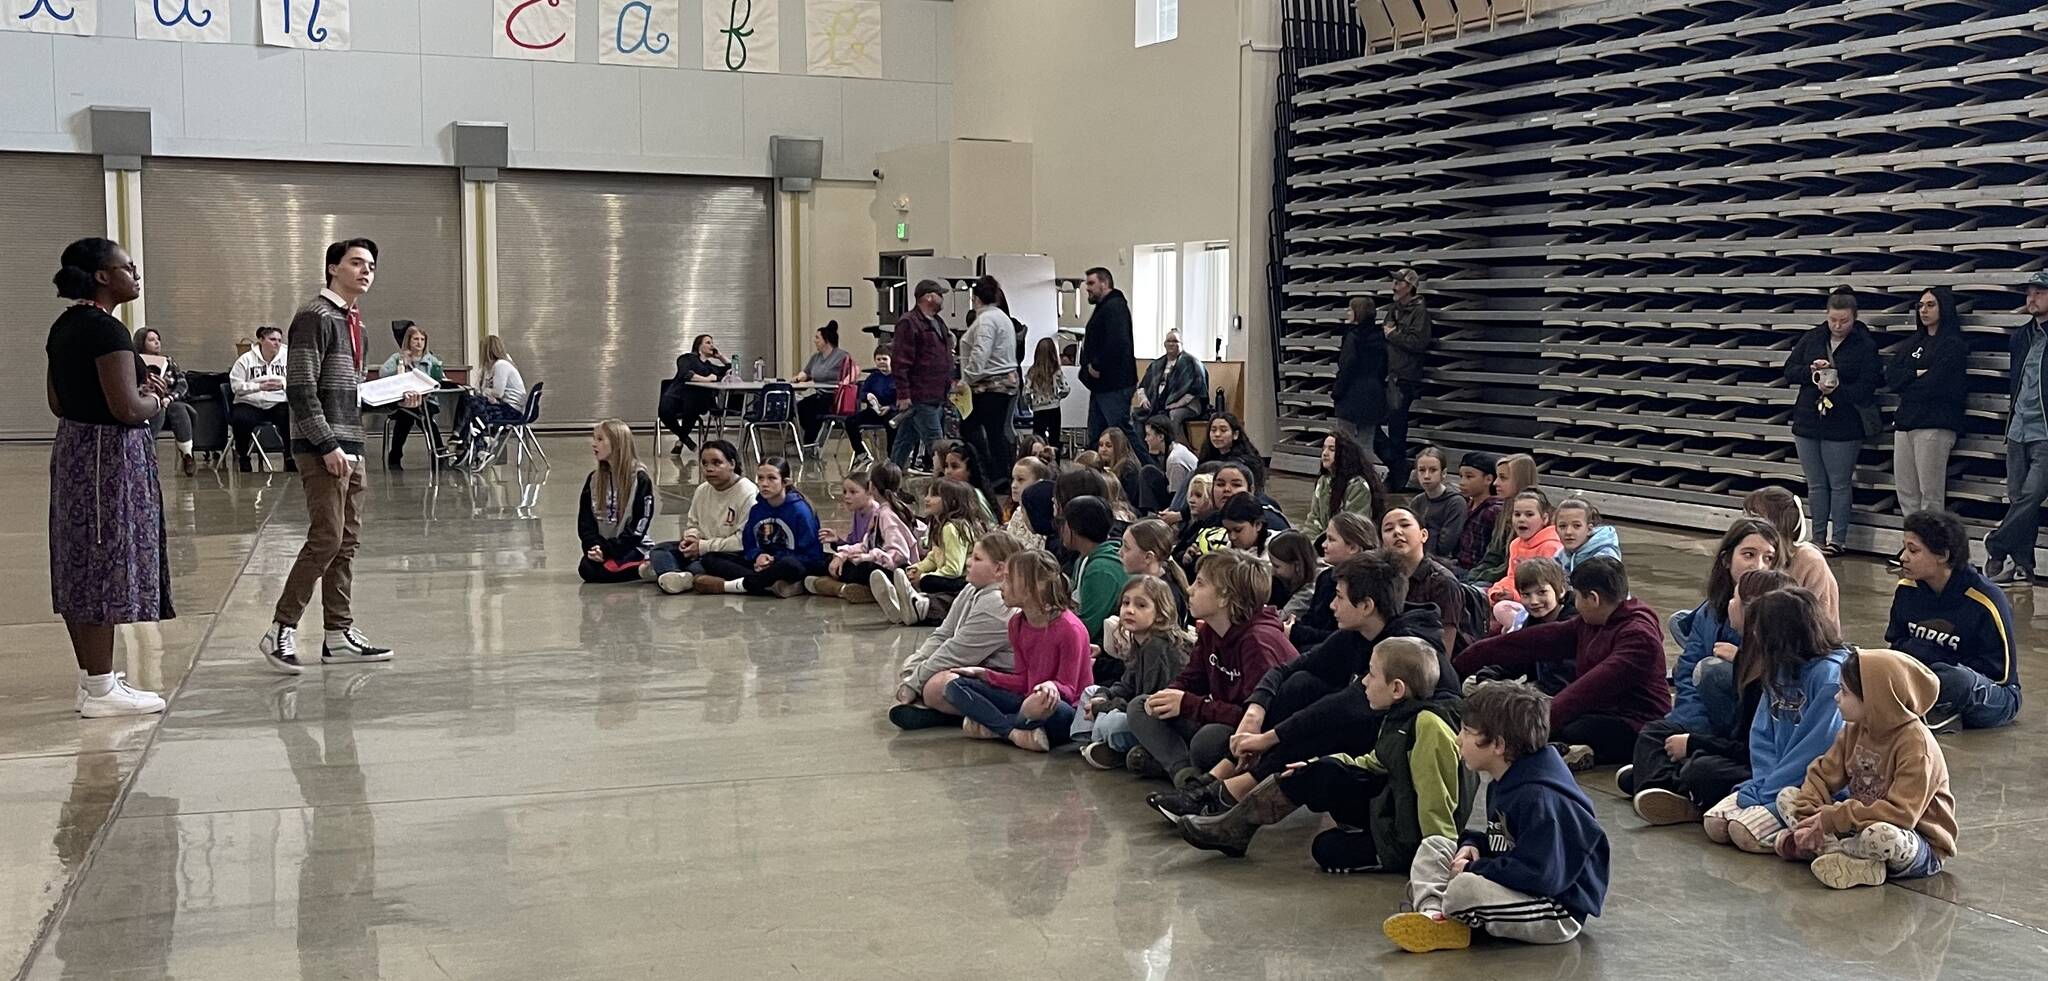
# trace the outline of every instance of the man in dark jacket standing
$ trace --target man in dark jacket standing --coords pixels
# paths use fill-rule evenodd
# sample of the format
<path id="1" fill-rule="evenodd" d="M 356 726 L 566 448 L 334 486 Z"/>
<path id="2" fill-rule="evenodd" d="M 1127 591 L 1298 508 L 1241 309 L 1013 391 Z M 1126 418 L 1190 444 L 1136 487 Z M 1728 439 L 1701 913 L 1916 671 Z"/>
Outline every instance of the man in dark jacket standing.
<path id="1" fill-rule="evenodd" d="M 1388 309 L 1382 328 L 1387 348 L 1387 376 L 1394 390 L 1389 393 L 1384 434 L 1377 446 L 1377 456 L 1389 467 L 1388 482 L 1391 488 L 1408 487 L 1409 463 L 1407 441 L 1409 409 L 1418 394 L 1425 367 L 1425 358 L 1431 344 L 1431 318 L 1420 292 L 1420 276 L 1413 268 L 1403 268 L 1394 274 L 1392 283 L 1393 303 Z"/>
<path id="2" fill-rule="evenodd" d="M 1105 429 L 1118 428 L 1125 430 L 1135 451 L 1144 455 L 1144 440 L 1131 425 L 1130 412 L 1138 380 L 1135 360 L 1132 319 L 1126 296 L 1114 287 L 1113 275 L 1105 267 L 1087 269 L 1084 289 L 1095 309 L 1086 325 L 1079 355 L 1081 381 L 1090 391 L 1087 446 L 1094 447 Z"/>
<path id="3" fill-rule="evenodd" d="M 1378 451 L 1381 441 L 1378 429 L 1388 412 L 1389 348 L 1386 334 L 1375 321 L 1375 303 L 1370 297 L 1358 296 L 1349 301 L 1349 317 L 1342 339 L 1333 396 L 1334 418 L 1338 425 Z"/>
<path id="4" fill-rule="evenodd" d="M 2006 431 L 2008 511 L 1996 529 L 1987 537 L 1985 574 L 2005 589 L 2031 588 L 2042 502 L 2048 499 L 2048 399 L 2044 399 L 2044 375 L 2048 375 L 2048 273 L 2037 273 L 2025 283 L 2025 308 L 2030 320 L 2014 329 L 2009 339 L 2010 420 Z"/>
<path id="5" fill-rule="evenodd" d="M 891 462 L 908 471 L 911 461 L 922 457 L 939 437 L 941 411 L 952 384 L 955 369 L 954 355 L 942 316 L 946 289 L 935 280 L 925 279 L 916 284 L 913 307 L 896 323 L 892 338 L 892 373 L 896 389 L 896 407 L 899 413 L 898 433 L 891 448 Z"/>

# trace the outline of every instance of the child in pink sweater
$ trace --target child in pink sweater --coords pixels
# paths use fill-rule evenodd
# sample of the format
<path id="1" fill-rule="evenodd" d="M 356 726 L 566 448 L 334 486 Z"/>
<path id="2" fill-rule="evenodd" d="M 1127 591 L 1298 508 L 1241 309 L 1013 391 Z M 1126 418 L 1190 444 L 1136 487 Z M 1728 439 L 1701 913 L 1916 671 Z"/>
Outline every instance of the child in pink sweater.
<path id="1" fill-rule="evenodd" d="M 842 499 L 853 518 L 849 533 L 844 539 L 828 536 L 835 548 L 825 576 L 807 577 L 802 585 L 810 595 L 837 596 L 855 603 L 870 603 L 876 601 L 868 584 L 873 573 L 908 567 L 922 557 L 905 503 L 881 491 L 873 470 L 852 473 L 842 480 Z M 884 463 L 876 466 L 894 469 L 892 464 Z"/>
<path id="2" fill-rule="evenodd" d="M 1019 609 L 1007 628 L 1017 670 L 1011 673 L 973 666 L 954 669 L 956 677 L 945 689 L 945 699 L 965 716 L 961 728 L 969 738 L 1004 739 L 1021 748 L 1043 753 L 1068 740 L 1081 691 L 1090 683 L 1092 655 L 1086 629 L 1073 611 L 1074 599 L 1055 561 L 1044 551 L 1027 551 L 1011 556 L 1002 588 L 1005 603 Z"/>
<path id="3" fill-rule="evenodd" d="M 1520 603 L 1522 598 L 1515 582 L 1515 570 L 1523 560 L 1535 558 L 1557 559 L 1564 549 L 1553 523 L 1553 510 L 1546 495 L 1538 488 L 1519 492 L 1510 502 L 1510 518 L 1513 530 L 1508 546 L 1508 559 L 1505 575 L 1492 586 L 1488 598 L 1495 603 L 1505 601 Z"/>

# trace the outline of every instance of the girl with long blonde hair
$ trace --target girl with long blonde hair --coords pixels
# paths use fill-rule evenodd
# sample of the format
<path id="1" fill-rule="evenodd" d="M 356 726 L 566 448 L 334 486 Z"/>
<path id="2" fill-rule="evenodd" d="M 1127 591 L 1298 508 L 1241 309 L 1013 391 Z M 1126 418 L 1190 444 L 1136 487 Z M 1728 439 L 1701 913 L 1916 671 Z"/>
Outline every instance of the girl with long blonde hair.
<path id="1" fill-rule="evenodd" d="M 658 499 L 651 476 L 637 458 L 632 430 L 624 421 L 612 417 L 593 427 L 591 445 L 597 466 L 587 479 L 580 498 L 578 529 L 583 552 L 577 571 L 584 582 L 607 583 L 638 581 L 640 567 L 650 559 L 648 532 L 656 512 Z"/>

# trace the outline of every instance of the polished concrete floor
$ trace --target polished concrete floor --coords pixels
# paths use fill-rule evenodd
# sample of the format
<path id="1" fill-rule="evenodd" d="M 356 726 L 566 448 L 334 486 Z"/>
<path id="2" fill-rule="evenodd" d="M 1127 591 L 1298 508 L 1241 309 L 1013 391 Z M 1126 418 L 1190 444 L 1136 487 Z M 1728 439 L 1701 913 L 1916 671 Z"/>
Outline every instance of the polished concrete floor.
<path id="1" fill-rule="evenodd" d="M 1150 785 L 1088 769 L 1070 753 L 1042 757 L 940 731 L 899 735 L 882 719 L 897 664 L 923 633 L 886 625 L 877 609 L 822 601 L 662 596 L 642 587 L 579 585 L 574 499 L 587 468 L 582 440 L 552 439 L 552 473 L 503 468 L 483 479 L 374 472 L 355 595 L 360 624 L 401 651 L 392 664 L 278 677 L 251 652 L 305 526 L 295 483 L 280 478 L 167 477 L 180 619 L 122 635 L 131 678 L 177 694 L 163 719 L 79 722 L 71 712 L 71 659 L 47 603 L 44 449 L 0 448 L 0 570 L 0 699 L 0 966 L 34 979 L 519 978 L 1036 978 L 1675 977 L 2041 978 L 2048 959 L 2048 752 L 2033 741 L 2035 710 L 2013 729 L 1945 738 L 1963 829 L 1960 854 L 1941 877 L 1913 886 L 1831 893 L 1799 867 L 1710 847 L 1694 828 L 1644 829 L 1600 772 L 1587 775 L 1614 845 L 1614 877 L 1607 910 L 1575 945 L 1544 949 L 1491 946 L 1418 958 L 1391 950 L 1377 926 L 1401 896 L 1396 878 L 1317 875 L 1305 855 L 1315 818 L 1297 814 L 1237 862 L 1188 849 L 1141 802 Z M 1623 536 L 1640 595 L 1662 610 L 1698 601 L 1709 543 L 1696 534 L 1629 528 Z M 1849 634 L 1880 642 L 1890 581 L 1874 561 L 1839 562 Z M 2048 677 L 2032 601 L 2020 598 L 2030 678 Z M 661 479 L 672 496 L 689 490 L 665 458 Z"/>

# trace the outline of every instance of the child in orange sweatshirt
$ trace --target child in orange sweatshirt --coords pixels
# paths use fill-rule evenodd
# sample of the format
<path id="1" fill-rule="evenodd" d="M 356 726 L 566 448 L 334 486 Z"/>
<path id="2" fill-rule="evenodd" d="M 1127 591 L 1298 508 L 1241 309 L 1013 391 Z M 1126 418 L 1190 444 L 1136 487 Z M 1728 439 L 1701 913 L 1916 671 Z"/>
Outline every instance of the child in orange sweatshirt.
<path id="1" fill-rule="evenodd" d="M 1506 574 L 1491 587 L 1488 598 L 1493 602 L 1510 601 L 1520 604 L 1522 598 L 1515 582 L 1515 569 L 1526 559 L 1539 558 L 1558 559 L 1564 548 L 1553 524 L 1553 508 L 1542 490 L 1533 488 L 1519 492 L 1510 502 L 1510 518 L 1514 535 L 1509 541 Z"/>
<path id="2" fill-rule="evenodd" d="M 1777 851 L 1788 860 L 1809 861 L 1812 872 L 1826 885 L 1839 889 L 1935 875 L 1955 851 L 1957 827 L 1945 756 L 1922 717 L 1933 705 L 1941 687 L 1935 675 L 1912 656 L 1889 650 L 1852 651 L 1841 669 L 1837 701 L 1845 724 L 1830 749 L 1809 766 L 1802 786 L 1785 788 L 1779 795 L 1779 810 L 1792 829 L 1778 838 Z M 1848 799 L 1835 800 L 1846 789 Z"/>

